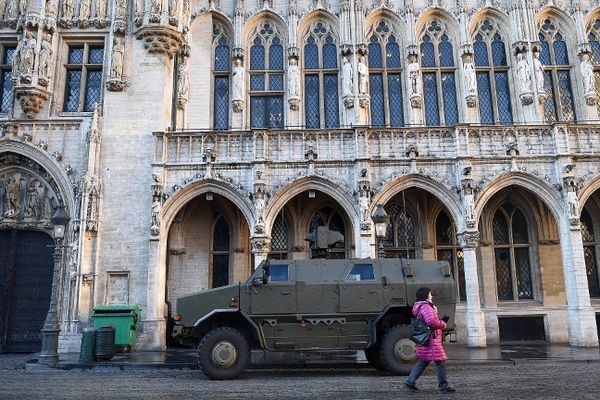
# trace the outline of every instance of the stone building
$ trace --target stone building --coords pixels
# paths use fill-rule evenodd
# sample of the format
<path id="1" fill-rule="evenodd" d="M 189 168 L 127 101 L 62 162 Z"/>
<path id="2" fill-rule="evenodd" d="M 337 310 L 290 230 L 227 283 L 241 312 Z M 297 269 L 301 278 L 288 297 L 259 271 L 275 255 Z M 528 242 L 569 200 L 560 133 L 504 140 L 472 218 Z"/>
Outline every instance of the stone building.
<path id="1" fill-rule="evenodd" d="M 333 249 L 331 257 L 375 257 L 376 236 L 370 216 L 377 203 L 383 205 L 391 219 L 383 244 L 387 256 L 448 260 L 458 283 L 458 340 L 475 347 L 510 339 L 539 339 L 579 346 L 598 346 L 600 303 L 600 8 L 596 0 L 373 0 L 0 0 L 0 296 L 0 352 L 35 347 L 52 292 L 52 213 L 61 205 L 70 217 L 65 240 L 58 242 L 56 299 L 59 307 L 60 351 L 78 350 L 81 330 L 98 304 L 138 304 L 144 313 L 136 346 L 140 349 L 164 349 L 167 316 L 179 295 L 244 280 L 264 258 L 310 258 L 304 236 L 318 224 L 343 233 L 346 240 Z"/>

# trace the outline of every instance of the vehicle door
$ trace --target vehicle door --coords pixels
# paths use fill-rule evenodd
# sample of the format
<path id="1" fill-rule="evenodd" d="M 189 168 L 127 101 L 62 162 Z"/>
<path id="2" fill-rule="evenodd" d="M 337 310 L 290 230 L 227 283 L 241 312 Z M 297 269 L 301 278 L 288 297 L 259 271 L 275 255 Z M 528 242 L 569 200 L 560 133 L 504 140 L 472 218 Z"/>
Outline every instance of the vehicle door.
<path id="1" fill-rule="evenodd" d="M 293 263 L 272 263 L 264 264 L 263 271 L 262 282 L 254 281 L 250 289 L 251 314 L 255 315 L 273 315 L 295 313 L 296 307 L 295 282 L 294 283 Z"/>
<path id="2" fill-rule="evenodd" d="M 383 290 L 379 268 L 376 264 L 367 262 L 355 263 L 350 262 L 344 270 L 344 276 L 341 277 L 339 284 L 339 304 L 340 312 L 349 312 L 353 313 L 364 312 L 376 312 L 381 310 L 384 306 Z"/>

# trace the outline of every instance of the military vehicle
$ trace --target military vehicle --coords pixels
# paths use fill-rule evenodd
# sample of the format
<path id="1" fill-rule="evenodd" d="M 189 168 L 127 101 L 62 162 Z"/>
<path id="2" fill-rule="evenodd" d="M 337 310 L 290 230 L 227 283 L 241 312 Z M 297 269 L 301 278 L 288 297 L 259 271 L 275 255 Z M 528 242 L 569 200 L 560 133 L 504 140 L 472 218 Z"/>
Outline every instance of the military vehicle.
<path id="1" fill-rule="evenodd" d="M 449 315 L 448 331 L 453 329 L 456 299 L 456 290 L 450 267 L 446 262 L 385 258 L 381 259 L 307 260 L 267 260 L 259 265 L 247 282 L 204 291 L 177 299 L 177 312 L 180 317 L 180 332 L 176 339 L 196 342 L 198 347 L 198 364 L 210 379 L 234 379 L 248 366 L 251 349 L 261 349 L 265 351 L 364 350 L 368 362 L 375 368 L 398 374 L 407 374 L 416 357 L 414 344 L 409 338 L 412 314 L 411 309 L 417 288 L 426 286 L 432 289 L 439 315 Z"/>

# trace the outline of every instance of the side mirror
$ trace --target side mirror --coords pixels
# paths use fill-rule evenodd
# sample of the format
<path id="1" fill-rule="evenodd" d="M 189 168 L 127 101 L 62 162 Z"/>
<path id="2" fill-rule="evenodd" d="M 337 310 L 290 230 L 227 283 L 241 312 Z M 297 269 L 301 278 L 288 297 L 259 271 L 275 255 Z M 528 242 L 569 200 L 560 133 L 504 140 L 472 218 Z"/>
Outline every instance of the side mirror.
<path id="1" fill-rule="evenodd" d="M 254 286 L 259 286 L 263 284 L 264 282 L 264 278 L 262 277 L 255 277 L 254 279 L 253 277 L 252 284 Z"/>

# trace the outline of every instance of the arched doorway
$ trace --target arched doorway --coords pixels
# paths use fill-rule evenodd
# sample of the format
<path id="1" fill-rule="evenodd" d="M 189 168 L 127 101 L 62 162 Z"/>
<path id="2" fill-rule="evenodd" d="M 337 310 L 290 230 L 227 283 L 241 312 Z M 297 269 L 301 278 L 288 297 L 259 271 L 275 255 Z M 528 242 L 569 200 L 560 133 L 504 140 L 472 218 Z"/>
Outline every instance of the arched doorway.
<path id="1" fill-rule="evenodd" d="M 48 234 L 36 231 L 14 230 L 0 230 L 0 352 L 35 352 L 40 350 L 41 344 L 41 332 L 49 307 L 52 289 L 53 267 L 53 256 L 54 242 Z"/>
<path id="2" fill-rule="evenodd" d="M 600 192 L 596 192 L 587 200 L 582 210 L 580 217 L 584 256 L 589 293 L 596 315 L 596 326 L 600 337 L 600 246 Z"/>

